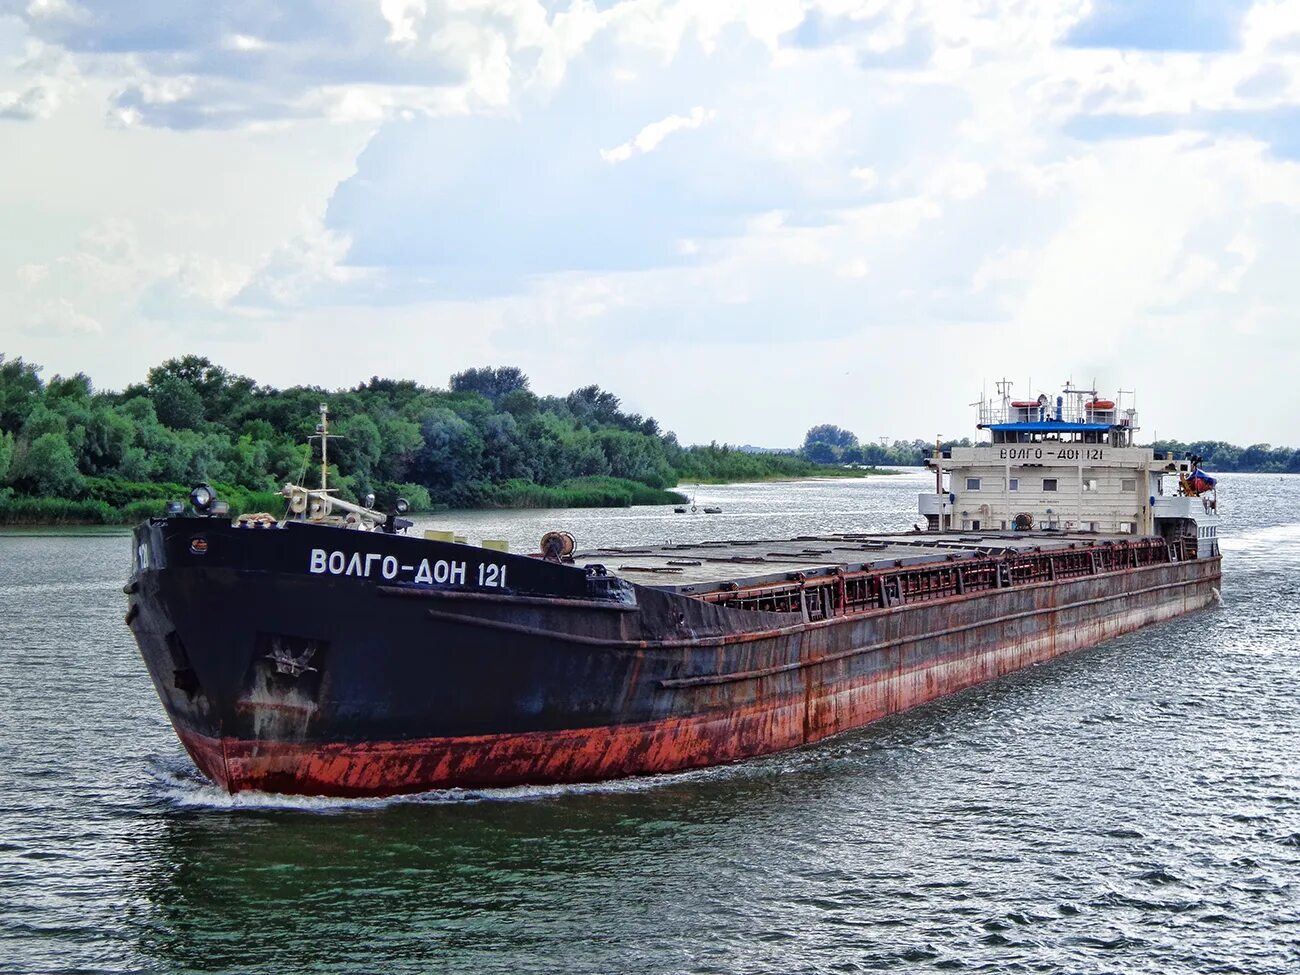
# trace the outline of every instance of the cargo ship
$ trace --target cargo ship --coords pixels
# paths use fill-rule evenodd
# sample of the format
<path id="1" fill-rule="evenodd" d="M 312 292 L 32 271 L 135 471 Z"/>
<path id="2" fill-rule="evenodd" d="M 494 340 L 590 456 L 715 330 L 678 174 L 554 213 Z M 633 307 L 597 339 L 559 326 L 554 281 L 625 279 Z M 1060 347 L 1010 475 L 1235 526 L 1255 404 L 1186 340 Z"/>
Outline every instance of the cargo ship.
<path id="1" fill-rule="evenodd" d="M 1016 401 L 1001 383 L 998 397 L 978 403 L 984 444 L 934 452 L 935 489 L 918 497 L 918 523 L 910 533 L 821 533 L 783 540 L 747 539 L 578 551 L 564 531 L 549 532 L 535 553 L 515 553 L 434 533 L 414 534 L 402 511 L 346 502 L 322 486 L 285 485 L 286 514 L 232 517 L 206 486 L 136 529 L 126 617 L 166 712 L 196 767 L 226 790 L 356 797 L 536 783 L 583 782 L 707 767 L 815 743 L 931 700 L 1213 603 L 1220 587 L 1217 489 L 1195 457 L 1160 456 L 1134 443 L 1137 412 L 1068 384 L 1059 396 Z M 322 406 L 321 453 L 328 448 L 328 418 Z"/>

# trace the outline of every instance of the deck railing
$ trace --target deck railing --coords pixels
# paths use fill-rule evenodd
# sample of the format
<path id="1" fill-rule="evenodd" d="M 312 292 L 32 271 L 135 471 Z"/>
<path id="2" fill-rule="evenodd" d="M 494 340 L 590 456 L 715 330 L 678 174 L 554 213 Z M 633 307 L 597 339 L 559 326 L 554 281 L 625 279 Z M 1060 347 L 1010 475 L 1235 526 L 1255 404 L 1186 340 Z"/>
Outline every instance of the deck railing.
<path id="1" fill-rule="evenodd" d="M 1025 586 L 1051 581 L 1084 577 L 1196 558 L 1195 546 L 1182 545 L 1182 540 L 1147 539 L 1043 552 L 1009 552 L 1001 556 L 970 560 L 955 560 L 894 569 L 879 569 L 795 579 L 787 583 L 703 594 L 701 600 L 730 608 L 783 613 L 801 613 L 810 621 L 857 614 L 985 591 Z"/>

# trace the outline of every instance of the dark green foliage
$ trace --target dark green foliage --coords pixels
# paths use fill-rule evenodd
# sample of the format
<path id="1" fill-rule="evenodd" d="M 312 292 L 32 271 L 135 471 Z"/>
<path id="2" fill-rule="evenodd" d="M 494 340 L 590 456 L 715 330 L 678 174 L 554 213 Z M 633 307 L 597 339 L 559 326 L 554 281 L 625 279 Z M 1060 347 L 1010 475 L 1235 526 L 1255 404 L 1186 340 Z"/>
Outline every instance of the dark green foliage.
<path id="1" fill-rule="evenodd" d="M 1300 473 L 1300 451 L 1287 447 L 1274 447 L 1266 443 L 1254 444 L 1244 448 L 1223 442 L 1202 441 L 1189 443 L 1162 439 L 1153 445 L 1156 451 L 1199 456 L 1202 460 L 1202 467 L 1209 472 L 1232 472 L 1237 471 L 1271 473 Z"/>
<path id="2" fill-rule="evenodd" d="M 812 428 L 807 432 L 802 450 L 803 456 L 814 463 L 821 464 L 850 463 L 860 462 L 861 449 L 854 433 L 832 424 L 822 424 Z"/>
<path id="3" fill-rule="evenodd" d="M 805 448 L 812 443 L 822 442 L 838 449 L 846 448 L 857 443 L 857 437 L 851 432 L 832 424 L 822 424 L 812 428 L 807 432 L 805 440 Z"/>
<path id="4" fill-rule="evenodd" d="M 757 454 L 714 443 L 707 446 L 693 446 L 679 452 L 676 465 L 682 483 L 716 483 L 746 481 L 758 481 L 777 478 L 795 478 L 822 475 L 829 472 L 805 458 L 792 453 L 783 454 L 771 453 Z"/>
<path id="5" fill-rule="evenodd" d="M 330 443 L 330 484 L 353 501 L 373 492 L 382 507 L 404 496 L 416 511 L 445 507 L 664 504 L 682 500 L 667 490 L 680 481 L 730 481 L 825 473 L 800 456 L 746 453 L 724 446 L 682 448 L 672 434 L 661 434 L 655 419 L 623 411 L 618 397 L 592 384 L 563 397 L 536 397 L 522 371 L 511 367 L 472 369 L 453 376 L 448 391 L 377 377 L 352 389 L 331 392 L 314 386 L 273 390 L 197 356 L 183 356 L 150 369 L 145 382 L 118 392 L 98 392 L 84 373 L 43 383 L 38 366 L 0 358 L 0 486 L 8 506 L 0 521 L 120 521 L 160 514 L 167 500 L 185 500 L 190 485 L 202 480 L 214 485 L 233 510 L 283 512 L 283 499 L 275 492 L 286 482 L 318 484 L 320 447 L 307 445 L 326 403 L 337 438 Z"/>
<path id="6" fill-rule="evenodd" d="M 151 518 L 164 516 L 165 512 L 165 502 L 157 500 L 140 500 L 130 502 L 115 510 L 120 514 L 118 520 L 122 523 L 131 524 L 141 522 Z"/>
<path id="7" fill-rule="evenodd" d="M 512 394 L 528 391 L 529 379 L 517 367 L 485 367 L 471 369 L 453 375 L 449 382 L 449 389 L 454 392 L 465 392 L 476 393 L 488 400 L 495 406 L 499 406 L 504 398 Z"/>
<path id="8" fill-rule="evenodd" d="M 377 485 L 375 489 L 377 506 L 382 510 L 391 510 L 398 498 L 405 499 L 413 512 L 424 512 L 447 508 L 447 504 L 437 504 L 433 502 L 427 489 L 421 485 L 411 483 L 387 484 Z"/>
<path id="9" fill-rule="evenodd" d="M 203 423 L 204 405 L 197 391 L 192 385 L 175 376 L 162 376 L 157 383 L 151 385 L 150 394 L 159 421 L 165 425 L 174 429 L 194 430 Z"/>
<path id="10" fill-rule="evenodd" d="M 177 359 L 169 360 L 149 371 L 147 386 L 156 401 L 158 392 L 164 388 L 175 391 L 186 389 L 192 391 L 197 400 L 201 415 L 198 419 L 229 425 L 236 421 L 248 406 L 256 389 L 256 384 L 249 378 L 233 374 L 204 357 L 188 355 Z M 166 420 L 160 408 L 159 417 L 169 426 L 179 425 Z M 192 428 L 194 424 L 183 424 Z"/>
<path id="11" fill-rule="evenodd" d="M 804 446 L 803 454 L 808 460 L 818 464 L 833 464 L 839 460 L 839 452 L 830 444 L 820 441 L 815 441 Z"/>
<path id="12" fill-rule="evenodd" d="M 346 470 L 362 489 L 374 483 L 376 470 L 383 455 L 383 441 L 377 424 L 367 415 L 359 414 L 347 418 L 336 426 L 341 438 L 331 444 L 333 455 L 341 469 Z M 363 489 L 359 493 L 368 493 Z"/>
<path id="13" fill-rule="evenodd" d="M 934 442 L 919 440 L 907 441 L 895 440 L 890 444 L 860 443 L 854 434 L 835 425 L 825 424 L 811 428 L 799 453 L 809 461 L 819 464 L 848 464 L 874 466 L 921 466 L 934 449 Z M 947 449 L 955 446 L 968 447 L 973 444 L 969 438 L 942 442 L 942 448 Z"/>
<path id="14" fill-rule="evenodd" d="M 122 507 L 141 500 L 158 501 L 161 509 L 161 503 L 169 499 L 184 500 L 188 495 L 189 487 L 178 483 L 154 482 L 132 482 L 116 477 L 87 477 L 84 482 L 86 498 L 103 501 L 113 507 Z"/>
<path id="15" fill-rule="evenodd" d="M 72 497 L 79 493 L 83 484 L 83 479 L 77 468 L 75 455 L 67 440 L 58 433 L 48 432 L 40 435 L 26 447 L 12 479 L 16 486 L 30 494 L 39 496 Z"/>
<path id="16" fill-rule="evenodd" d="M 12 432 L 22 428 L 29 412 L 40 400 L 43 390 L 43 384 L 39 377 L 40 367 L 26 362 L 20 357 L 8 362 L 4 354 L 0 353 L 0 429 Z"/>
<path id="17" fill-rule="evenodd" d="M 896 441 L 888 445 L 858 443 L 852 434 L 830 425 L 822 425 L 809 430 L 801 453 L 806 459 L 818 463 L 830 463 L 899 466 L 920 466 L 934 452 L 933 441 Z M 1170 440 L 1159 440 L 1152 445 L 1157 452 L 1172 452 L 1179 455 L 1195 455 L 1201 457 L 1203 469 L 1212 472 L 1300 473 L 1300 450 L 1287 447 L 1274 447 L 1265 443 L 1243 447 L 1223 442 L 1202 441 L 1187 443 Z M 964 438 L 941 443 L 945 450 L 955 446 L 971 446 L 971 440 Z M 847 435 L 848 441 L 839 436 L 834 431 Z"/>
<path id="18" fill-rule="evenodd" d="M 0 356 L 0 523 L 123 522 L 161 513 L 167 499 L 184 500 L 195 481 L 210 481 L 235 512 L 284 512 L 278 490 L 287 481 L 315 484 L 319 476 L 318 455 L 306 445 L 319 420 L 319 406 L 327 403 L 338 438 L 330 444 L 331 484 L 354 501 L 373 491 L 382 507 L 404 496 L 416 511 L 449 506 L 569 506 L 679 503 L 681 496 L 666 490 L 674 485 L 861 473 L 861 465 L 920 465 L 934 447 L 928 442 L 860 443 L 851 432 L 827 423 L 810 430 L 800 453 L 752 453 L 717 444 L 684 448 L 651 418 L 623 411 L 618 397 L 592 384 L 563 397 L 534 395 L 521 371 L 511 368 L 471 369 L 453 376 L 448 391 L 377 377 L 350 390 L 328 391 L 314 386 L 272 390 L 196 355 L 172 359 L 149 371 L 146 382 L 119 392 L 98 392 L 84 373 L 42 381 L 39 366 Z M 1244 448 L 1217 442 L 1160 442 L 1155 449 L 1200 454 L 1208 471 L 1300 471 L 1300 452 L 1259 443 Z"/>
<path id="19" fill-rule="evenodd" d="M 252 491 L 238 487 L 222 486 L 218 488 L 219 497 L 230 503 L 233 514 L 265 512 L 277 517 L 284 516 L 286 509 L 286 500 L 277 491 Z"/>
<path id="20" fill-rule="evenodd" d="M 80 500 L 52 497 L 0 496 L 0 524 L 16 525 L 77 524 L 111 524 L 119 522 L 120 516 L 118 511 L 102 501 Z"/>

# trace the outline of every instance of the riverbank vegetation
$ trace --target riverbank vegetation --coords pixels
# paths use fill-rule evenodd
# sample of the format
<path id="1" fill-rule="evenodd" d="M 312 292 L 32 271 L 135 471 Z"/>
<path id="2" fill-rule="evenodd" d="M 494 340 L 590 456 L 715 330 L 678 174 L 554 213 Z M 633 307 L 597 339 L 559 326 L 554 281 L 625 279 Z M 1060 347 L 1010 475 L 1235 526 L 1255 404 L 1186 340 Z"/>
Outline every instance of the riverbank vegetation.
<path id="1" fill-rule="evenodd" d="M 860 442 L 854 433 L 832 424 L 822 424 L 809 429 L 799 454 L 809 462 L 826 465 L 922 466 L 934 450 L 934 442 L 922 440 L 895 440 L 891 442 Z M 942 442 L 943 449 L 972 446 L 973 442 L 968 438 Z"/>
<path id="2" fill-rule="evenodd" d="M 1243 447 L 1219 441 L 1202 441 L 1186 443 L 1173 440 L 1158 440 L 1153 445 L 1156 452 L 1172 452 L 1182 455 L 1193 455 L 1201 458 L 1201 467 L 1211 472 L 1300 473 L 1300 450 L 1287 447 L 1276 447 L 1263 443 Z"/>
<path id="3" fill-rule="evenodd" d="M 806 460 L 823 465 L 850 464 L 921 466 L 934 451 L 934 443 L 921 440 L 906 441 L 896 440 L 891 443 L 862 443 L 852 432 L 831 424 L 823 424 L 809 429 L 800 453 Z M 1159 440 L 1152 445 L 1155 451 L 1199 456 L 1206 471 L 1214 472 L 1300 473 L 1300 450 L 1261 443 L 1243 447 L 1223 442 L 1202 441 L 1187 443 L 1171 440 Z M 973 446 L 972 439 L 942 441 L 942 449 Z"/>
<path id="4" fill-rule="evenodd" d="M 352 501 L 373 492 L 382 506 L 404 496 L 416 511 L 447 507 L 619 506 L 684 502 L 686 496 L 672 490 L 677 484 L 715 483 L 843 473 L 799 455 L 750 453 L 724 445 L 683 447 L 652 418 L 625 411 L 616 396 L 592 384 L 562 396 L 536 395 L 520 369 L 474 368 L 452 376 L 446 390 L 378 376 L 349 390 L 331 391 L 317 387 L 271 388 L 195 355 L 169 360 L 149 370 L 144 382 L 116 391 L 97 390 L 87 374 L 43 379 L 40 366 L 0 355 L 0 524 L 127 523 L 160 512 L 166 499 L 183 499 L 192 483 L 211 482 L 235 512 L 284 510 L 275 490 L 286 482 L 318 484 L 318 454 L 307 446 L 324 403 L 331 417 L 330 482 Z"/>

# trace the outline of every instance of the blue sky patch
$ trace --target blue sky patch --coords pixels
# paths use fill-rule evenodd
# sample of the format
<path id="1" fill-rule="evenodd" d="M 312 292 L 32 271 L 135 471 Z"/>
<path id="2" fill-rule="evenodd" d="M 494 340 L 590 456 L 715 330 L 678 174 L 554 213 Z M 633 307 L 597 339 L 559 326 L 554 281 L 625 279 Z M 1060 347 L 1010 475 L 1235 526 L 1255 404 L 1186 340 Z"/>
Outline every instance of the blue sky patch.
<path id="1" fill-rule="evenodd" d="M 1184 114 L 1165 113 L 1139 116 L 1104 114 L 1076 117 L 1064 128 L 1067 135 L 1086 141 L 1135 138 L 1164 135 L 1180 131 L 1193 131 L 1250 137 L 1268 144 L 1273 155 L 1281 159 L 1300 161 L 1300 108 L 1288 107 L 1257 111 L 1225 111 Z"/>
<path id="2" fill-rule="evenodd" d="M 1077 25 L 1064 41 L 1067 46 L 1090 48 L 1112 48 L 1163 51 L 1221 51 L 1237 47 L 1241 20 L 1251 4 L 1246 0 L 1106 0 L 1098 0 L 1092 14 Z"/>

